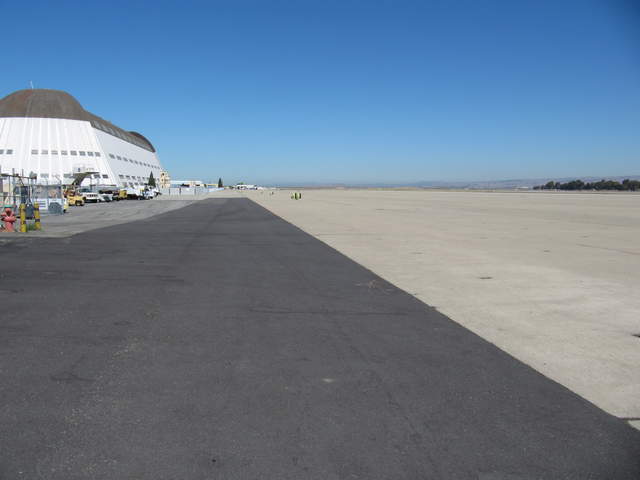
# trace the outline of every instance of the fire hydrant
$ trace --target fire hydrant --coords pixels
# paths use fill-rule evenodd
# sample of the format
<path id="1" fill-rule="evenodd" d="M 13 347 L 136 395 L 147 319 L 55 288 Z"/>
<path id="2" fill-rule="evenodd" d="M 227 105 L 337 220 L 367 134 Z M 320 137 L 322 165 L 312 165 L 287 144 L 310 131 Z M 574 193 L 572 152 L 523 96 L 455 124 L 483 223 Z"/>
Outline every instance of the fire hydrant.
<path id="1" fill-rule="evenodd" d="M 5 211 L 1 215 L 1 219 L 3 223 L 5 231 L 10 232 L 15 232 L 14 225 L 16 221 L 16 217 L 11 208 L 5 208 Z"/>

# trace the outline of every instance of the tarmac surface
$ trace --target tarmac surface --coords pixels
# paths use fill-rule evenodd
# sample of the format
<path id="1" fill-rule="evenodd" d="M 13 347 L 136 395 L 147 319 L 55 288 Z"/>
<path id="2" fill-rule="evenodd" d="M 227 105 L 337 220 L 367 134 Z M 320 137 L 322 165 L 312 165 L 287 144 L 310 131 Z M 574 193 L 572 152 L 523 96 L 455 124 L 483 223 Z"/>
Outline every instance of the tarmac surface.
<path id="1" fill-rule="evenodd" d="M 640 479 L 640 432 L 608 414 L 323 243 L 245 198 L 203 200 L 171 213 L 62 238 L 38 238 L 5 244 L 0 251 L 0 288 L 3 311 L 0 321 L 0 479 L 358 479 Z"/>
<path id="2" fill-rule="evenodd" d="M 437 308 L 440 312 L 608 412 L 640 428 L 640 241 L 640 193 L 508 192 L 449 191 L 431 190 L 320 189 L 303 191 L 303 200 L 291 201 L 289 192 L 245 192 L 246 196 L 409 293 Z"/>

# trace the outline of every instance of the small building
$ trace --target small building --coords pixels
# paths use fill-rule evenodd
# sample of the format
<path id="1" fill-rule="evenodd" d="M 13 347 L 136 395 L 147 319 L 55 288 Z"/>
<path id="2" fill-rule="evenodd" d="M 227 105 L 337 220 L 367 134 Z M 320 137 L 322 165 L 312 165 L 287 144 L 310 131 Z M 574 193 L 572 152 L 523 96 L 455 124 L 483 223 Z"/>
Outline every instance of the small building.
<path id="1" fill-rule="evenodd" d="M 162 172 L 161 170 L 160 176 L 158 180 L 158 187 L 161 188 L 170 188 L 171 186 L 171 180 L 170 176 L 168 172 L 163 170 Z"/>

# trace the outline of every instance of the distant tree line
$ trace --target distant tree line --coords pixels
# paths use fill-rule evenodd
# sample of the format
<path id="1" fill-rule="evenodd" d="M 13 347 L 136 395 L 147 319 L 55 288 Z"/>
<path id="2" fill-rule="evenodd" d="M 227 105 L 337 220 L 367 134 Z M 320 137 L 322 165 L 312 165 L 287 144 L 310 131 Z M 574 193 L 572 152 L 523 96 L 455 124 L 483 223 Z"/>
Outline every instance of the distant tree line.
<path id="1" fill-rule="evenodd" d="M 620 182 L 612 180 L 602 180 L 595 182 L 584 182 L 578 179 L 563 183 L 551 181 L 547 182 L 545 185 L 533 186 L 534 190 L 606 190 L 629 191 L 640 191 L 640 181 L 627 179 Z"/>

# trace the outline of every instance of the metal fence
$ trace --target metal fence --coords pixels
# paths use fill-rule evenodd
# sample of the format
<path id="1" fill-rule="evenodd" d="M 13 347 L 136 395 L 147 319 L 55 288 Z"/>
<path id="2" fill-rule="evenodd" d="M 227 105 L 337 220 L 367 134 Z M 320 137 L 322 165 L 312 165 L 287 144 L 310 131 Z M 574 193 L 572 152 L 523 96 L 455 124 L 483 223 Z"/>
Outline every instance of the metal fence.
<path id="1" fill-rule="evenodd" d="M 172 187 L 170 188 L 159 188 L 160 193 L 164 195 L 169 195 L 173 196 L 186 195 L 192 196 L 197 195 L 205 195 L 209 193 L 217 191 L 224 190 L 223 188 L 192 187 Z"/>
<path id="2" fill-rule="evenodd" d="M 64 211 L 64 189 L 62 185 L 34 185 L 32 193 L 32 202 L 40 204 L 39 205 L 41 213 L 56 214 L 62 214 Z"/>
<path id="3" fill-rule="evenodd" d="M 64 210 L 64 187 L 61 182 L 54 184 L 45 185 L 37 184 L 35 175 L 25 176 L 23 172 L 16 172 L 14 168 L 10 171 L 3 171 L 0 167 L 0 207 L 9 207 L 17 211 L 19 205 L 23 204 L 28 206 L 38 204 L 42 213 L 62 214 Z"/>

